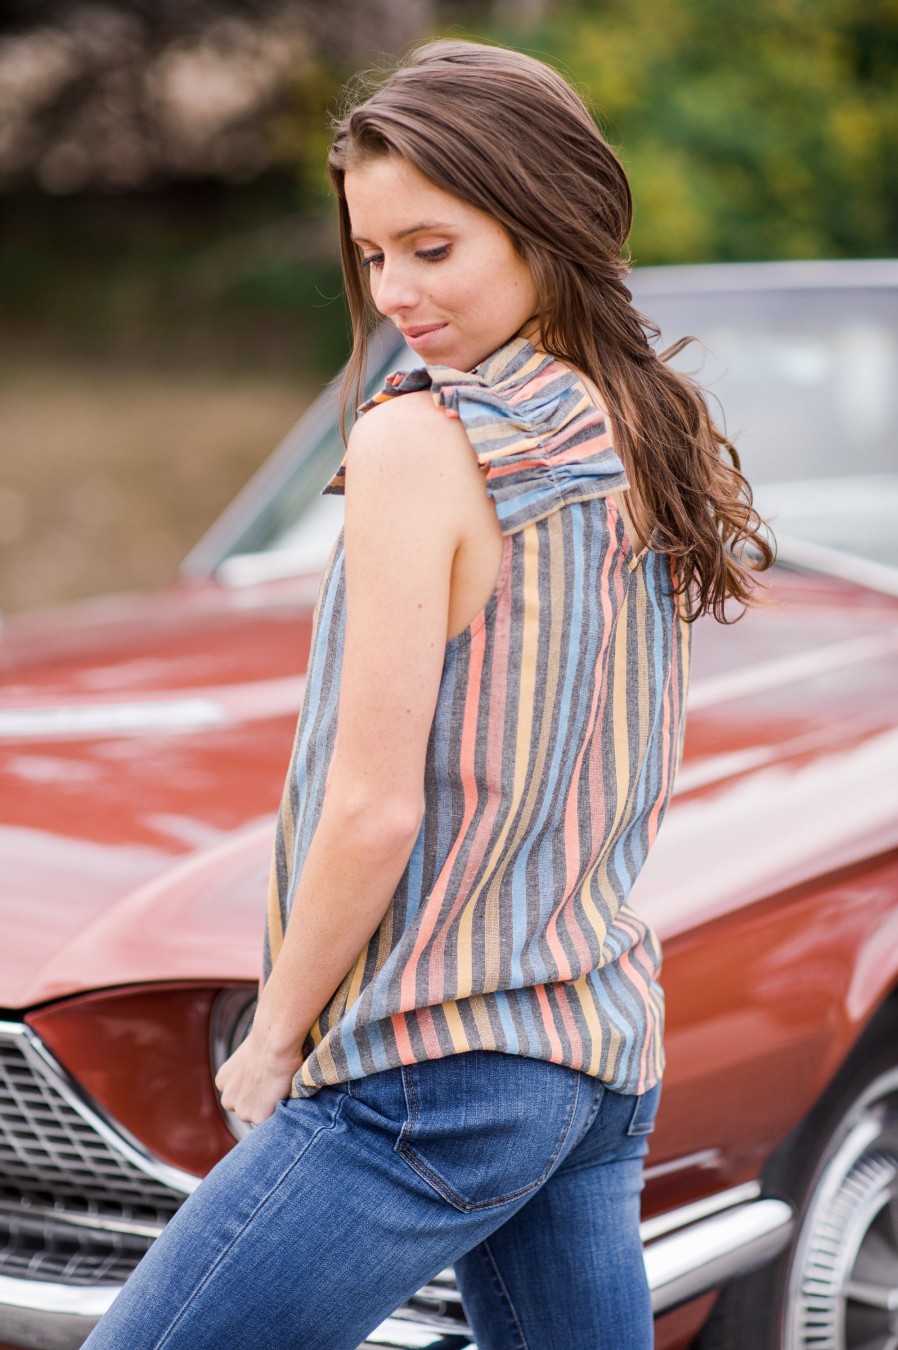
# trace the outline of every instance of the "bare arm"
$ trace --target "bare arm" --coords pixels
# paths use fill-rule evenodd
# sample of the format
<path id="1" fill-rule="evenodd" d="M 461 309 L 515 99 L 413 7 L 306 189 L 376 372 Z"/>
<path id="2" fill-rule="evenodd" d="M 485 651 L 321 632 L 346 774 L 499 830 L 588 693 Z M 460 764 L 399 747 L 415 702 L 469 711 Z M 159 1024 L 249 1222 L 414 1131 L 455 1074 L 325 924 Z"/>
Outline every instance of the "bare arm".
<path id="1" fill-rule="evenodd" d="M 308 1030 L 380 923 L 407 863 L 422 821 L 424 762 L 444 661 L 452 564 L 460 538 L 461 508 L 471 452 L 463 429 L 435 409 L 428 394 L 410 395 L 368 413 L 352 431 L 347 457 L 345 549 L 347 619 L 336 738 L 321 815 L 298 881 L 283 945 L 261 995 L 251 1037 L 220 1070 L 216 1080 L 224 1106 L 245 1119 L 262 1120 L 288 1092 Z"/>

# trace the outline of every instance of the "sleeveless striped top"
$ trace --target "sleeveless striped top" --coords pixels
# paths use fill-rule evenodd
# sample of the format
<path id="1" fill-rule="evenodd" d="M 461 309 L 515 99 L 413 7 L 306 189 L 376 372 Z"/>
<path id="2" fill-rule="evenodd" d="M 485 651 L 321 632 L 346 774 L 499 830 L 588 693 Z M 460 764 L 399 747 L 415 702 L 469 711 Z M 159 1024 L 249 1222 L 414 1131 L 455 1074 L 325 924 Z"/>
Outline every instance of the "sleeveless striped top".
<path id="1" fill-rule="evenodd" d="M 526 1055 L 584 1070 L 618 1091 L 641 1094 L 658 1082 L 663 1070 L 663 993 L 657 981 L 661 958 L 658 937 L 625 901 L 664 816 L 682 746 L 691 628 L 682 618 L 671 558 L 647 549 L 635 556 L 611 494 L 628 484 L 601 413 L 576 372 L 516 337 L 469 373 L 436 366 L 395 374 L 360 411 L 410 391 L 429 389 L 438 407 L 461 419 L 481 467 L 505 537 L 495 592 L 466 630 L 449 640 L 426 754 L 423 821 L 409 861 L 380 924 L 309 1032 L 292 1097 L 408 1063 L 479 1049 Z M 336 730 L 345 612 L 343 532 L 326 564 L 315 610 L 306 688 L 277 825 L 263 956 L 264 979 L 279 951 L 298 878 L 319 817 Z M 343 464 L 323 492 L 344 492 Z"/>

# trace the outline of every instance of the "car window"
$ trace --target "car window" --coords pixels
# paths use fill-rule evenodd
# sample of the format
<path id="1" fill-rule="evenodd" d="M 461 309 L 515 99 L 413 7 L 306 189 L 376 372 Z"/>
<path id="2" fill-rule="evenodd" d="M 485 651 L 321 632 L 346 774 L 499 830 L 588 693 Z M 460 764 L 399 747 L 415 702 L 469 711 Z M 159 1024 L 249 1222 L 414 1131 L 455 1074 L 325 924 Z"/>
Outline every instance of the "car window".
<path id="1" fill-rule="evenodd" d="M 662 328 L 661 348 L 688 334 L 700 338 L 674 360 L 707 388 L 713 413 L 736 445 L 761 513 L 770 518 L 776 535 L 898 568 L 898 531 L 894 527 L 898 497 L 898 290 L 887 288 L 823 288 L 657 293 L 640 281 L 639 272 L 633 274 L 635 305 Z M 301 422 L 289 469 L 255 504 L 216 569 L 226 585 L 321 570 L 342 522 L 343 497 L 319 494 L 342 458 L 343 447 L 331 414 L 323 423 L 319 415 L 314 433 L 303 437 Z M 397 341 L 386 343 L 369 379 L 369 393 L 380 386 L 389 370 L 412 368 L 420 358 Z"/>
<path id="2" fill-rule="evenodd" d="M 898 292 L 893 290 L 843 289 L 653 297 L 640 295 L 635 302 L 660 325 L 665 344 L 691 333 L 701 338 L 704 348 L 692 343 L 674 362 L 696 376 L 709 391 L 712 410 L 738 448 L 744 472 L 753 486 L 757 504 L 779 534 L 898 568 L 898 312 Z"/>
<path id="3" fill-rule="evenodd" d="M 273 458 L 284 460 L 279 472 L 274 472 L 254 495 L 252 482 L 242 495 L 250 497 L 242 514 L 237 503 L 239 520 L 213 570 L 225 585 L 242 585 L 277 578 L 321 571 L 341 527 L 344 504 L 342 494 L 321 495 L 322 489 L 339 465 L 345 449 L 338 427 L 336 387 L 331 387 L 300 422 Z M 371 361 L 366 386 L 366 397 L 381 388 L 388 372 L 417 366 L 418 358 L 396 335 L 380 342 L 381 357 Z"/>

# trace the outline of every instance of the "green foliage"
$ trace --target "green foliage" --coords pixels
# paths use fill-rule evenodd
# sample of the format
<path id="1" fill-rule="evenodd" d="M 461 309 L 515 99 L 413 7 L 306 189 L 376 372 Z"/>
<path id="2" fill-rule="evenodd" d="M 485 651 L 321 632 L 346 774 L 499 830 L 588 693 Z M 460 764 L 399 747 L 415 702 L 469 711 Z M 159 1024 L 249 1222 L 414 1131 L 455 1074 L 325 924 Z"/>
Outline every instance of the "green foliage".
<path id="1" fill-rule="evenodd" d="M 634 261 L 641 264 L 738 259 L 887 256 L 898 252 L 898 0 L 565 0 L 525 42 L 508 30 L 501 39 L 556 64 L 592 103 L 604 132 L 621 155 L 633 186 L 635 209 L 631 246 Z"/>
<path id="2" fill-rule="evenodd" d="M 287 109 L 269 123 L 269 141 L 274 162 L 290 165 L 295 173 L 299 191 L 304 200 L 313 211 L 325 200 L 331 200 L 327 178 L 326 163 L 331 141 L 331 119 L 338 105 L 341 88 L 352 73 L 349 69 L 338 71 L 328 65 L 314 65 L 295 73 L 289 83 Z"/>

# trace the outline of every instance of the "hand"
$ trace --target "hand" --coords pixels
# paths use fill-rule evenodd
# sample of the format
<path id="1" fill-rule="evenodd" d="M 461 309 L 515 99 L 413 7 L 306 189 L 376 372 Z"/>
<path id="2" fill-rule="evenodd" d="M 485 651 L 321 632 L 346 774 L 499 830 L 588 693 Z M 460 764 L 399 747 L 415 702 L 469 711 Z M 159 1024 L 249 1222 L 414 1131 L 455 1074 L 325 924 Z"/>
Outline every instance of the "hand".
<path id="1" fill-rule="evenodd" d="M 220 1067 L 215 1077 L 215 1086 L 220 1091 L 222 1109 L 233 1112 L 241 1121 L 257 1125 L 274 1113 L 277 1103 L 289 1096 L 293 1078 L 302 1061 L 295 1053 L 274 1050 L 255 1024 L 249 1035 Z"/>

